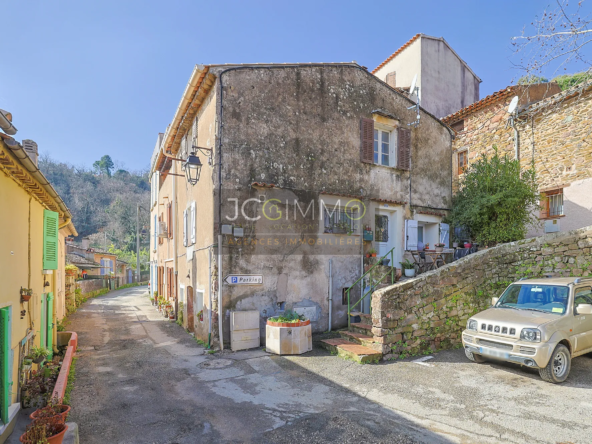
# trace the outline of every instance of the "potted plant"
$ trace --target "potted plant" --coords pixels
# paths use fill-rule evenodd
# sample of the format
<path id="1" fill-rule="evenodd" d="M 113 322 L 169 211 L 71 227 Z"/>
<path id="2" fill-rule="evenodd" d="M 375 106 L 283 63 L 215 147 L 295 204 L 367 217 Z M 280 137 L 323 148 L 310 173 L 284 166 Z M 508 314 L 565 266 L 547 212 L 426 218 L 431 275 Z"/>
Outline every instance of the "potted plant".
<path id="1" fill-rule="evenodd" d="M 30 417 L 33 421 L 48 418 L 53 418 L 57 417 L 62 419 L 60 420 L 65 423 L 68 415 L 71 409 L 71 407 L 67 405 L 59 404 L 51 402 L 46 406 L 38 409 L 31 413 Z"/>
<path id="2" fill-rule="evenodd" d="M 31 369 L 32 365 L 32 360 L 28 358 L 25 358 L 23 361 L 22 367 L 23 371 L 27 372 L 28 371 Z"/>
<path id="3" fill-rule="evenodd" d="M 452 243 L 453 248 L 458 248 L 460 243 L 460 241 L 457 237 L 453 237 L 453 245 Z"/>
<path id="4" fill-rule="evenodd" d="M 402 262 L 400 262 L 401 266 L 404 271 L 406 277 L 414 277 L 416 272 L 415 267 L 415 265 L 407 259 L 406 259 Z"/>
<path id="5" fill-rule="evenodd" d="M 33 290 L 28 288 L 23 288 L 22 286 L 20 290 L 21 300 L 24 302 L 29 301 L 32 296 L 33 292 Z"/>
<path id="6" fill-rule="evenodd" d="M 65 268 L 65 272 L 67 276 L 74 276 L 77 274 L 78 270 L 78 269 L 75 265 L 71 264 L 67 264 Z"/>
<path id="7" fill-rule="evenodd" d="M 470 248 L 472 247 L 472 243 L 468 242 L 465 242 L 464 244 L 464 248 Z"/>
<path id="8" fill-rule="evenodd" d="M 24 434 L 19 439 L 22 444 L 36 444 L 40 443 L 55 444 L 61 444 L 68 427 L 64 422 L 61 417 L 54 417 L 35 420 L 32 424 L 28 425 Z"/>
<path id="9" fill-rule="evenodd" d="M 50 354 L 50 350 L 44 347 L 40 347 L 34 346 L 31 351 L 30 354 L 30 358 L 35 364 L 39 364 L 45 360 Z"/>
<path id="10" fill-rule="evenodd" d="M 266 351 L 281 355 L 287 355 L 302 354 L 312 350 L 312 332 L 310 322 L 306 317 L 290 310 L 286 310 L 283 314 L 275 317 L 268 318 L 266 328 Z"/>
<path id="11" fill-rule="evenodd" d="M 373 248 L 372 247 L 369 251 L 370 256 L 372 257 L 376 257 L 377 255 L 377 251 Z"/>
<path id="12" fill-rule="evenodd" d="M 438 252 L 442 252 L 444 250 L 445 244 L 443 243 L 436 243 L 434 244 L 435 248 L 435 251 Z"/>

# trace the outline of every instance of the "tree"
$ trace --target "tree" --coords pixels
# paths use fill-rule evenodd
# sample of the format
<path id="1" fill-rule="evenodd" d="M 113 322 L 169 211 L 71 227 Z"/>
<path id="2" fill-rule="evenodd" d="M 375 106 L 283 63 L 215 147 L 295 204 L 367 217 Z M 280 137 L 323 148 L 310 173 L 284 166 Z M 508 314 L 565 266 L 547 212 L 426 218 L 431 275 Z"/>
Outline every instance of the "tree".
<path id="1" fill-rule="evenodd" d="M 572 75 L 568 74 L 563 75 L 553 78 L 553 81 L 558 83 L 562 91 L 571 88 L 584 82 L 588 81 L 592 79 L 592 72 L 579 72 L 581 73 L 576 73 Z"/>
<path id="2" fill-rule="evenodd" d="M 529 76 L 527 75 L 520 77 L 517 82 L 518 85 L 525 85 L 543 83 L 548 83 L 548 78 L 532 75 Z"/>
<path id="3" fill-rule="evenodd" d="M 112 160 L 109 155 L 104 155 L 100 160 L 93 163 L 93 167 L 98 174 L 105 175 L 111 178 L 111 172 L 114 168 L 114 164 Z"/>
<path id="4" fill-rule="evenodd" d="M 569 4 L 568 0 L 556 0 L 555 9 L 545 10 L 541 16 L 537 16 L 531 23 L 531 31 L 526 33 L 526 27 L 520 36 L 511 37 L 515 55 L 521 59 L 515 66 L 528 77 L 567 71 L 567 64 L 582 64 L 586 73 L 592 72 L 592 58 L 588 51 L 592 45 L 592 17 L 589 12 L 585 10 L 586 3 L 582 0 L 573 6 Z"/>
<path id="5" fill-rule="evenodd" d="M 528 226 L 536 226 L 538 222 L 533 210 L 539 207 L 538 201 L 539 196 L 534 167 L 521 171 L 520 162 L 505 155 L 500 157 L 496 146 L 494 146 L 494 156 L 488 159 L 485 155 L 469 166 L 460 185 L 460 189 L 453 199 L 452 211 L 447 221 L 455 227 L 463 227 L 469 231 L 474 241 L 487 246 L 518 240 L 525 237 Z"/>

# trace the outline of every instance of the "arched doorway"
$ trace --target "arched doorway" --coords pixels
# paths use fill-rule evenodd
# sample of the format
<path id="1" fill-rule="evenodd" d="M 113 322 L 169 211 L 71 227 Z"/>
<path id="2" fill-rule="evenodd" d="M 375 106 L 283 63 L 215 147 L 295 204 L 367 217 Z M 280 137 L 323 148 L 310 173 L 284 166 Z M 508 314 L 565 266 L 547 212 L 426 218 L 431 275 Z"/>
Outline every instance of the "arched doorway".
<path id="1" fill-rule="evenodd" d="M 187 299 L 186 297 L 187 305 L 187 327 L 190 332 L 194 332 L 194 302 L 193 289 L 190 285 L 187 289 Z"/>

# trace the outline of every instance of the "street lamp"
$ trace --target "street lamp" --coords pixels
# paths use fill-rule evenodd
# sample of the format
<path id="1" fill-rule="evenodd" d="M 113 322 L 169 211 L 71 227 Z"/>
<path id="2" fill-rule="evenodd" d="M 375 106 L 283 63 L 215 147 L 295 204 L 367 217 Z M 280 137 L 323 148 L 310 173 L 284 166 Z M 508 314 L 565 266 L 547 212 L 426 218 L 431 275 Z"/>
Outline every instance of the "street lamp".
<path id="1" fill-rule="evenodd" d="M 184 164 L 183 164 L 182 168 L 185 172 L 186 177 L 188 182 L 193 186 L 199 181 L 202 164 L 198 156 L 193 151 L 188 157 Z"/>
<path id="2" fill-rule="evenodd" d="M 174 161 L 183 161 L 182 168 L 186 175 L 184 176 L 180 174 L 168 173 L 168 175 L 186 177 L 187 182 L 193 186 L 199 181 L 202 165 L 201 161 L 197 155 L 196 150 L 207 156 L 210 164 L 211 164 L 212 149 L 195 146 L 192 146 L 192 151 L 186 159 L 179 159 L 165 153 L 166 157 Z"/>

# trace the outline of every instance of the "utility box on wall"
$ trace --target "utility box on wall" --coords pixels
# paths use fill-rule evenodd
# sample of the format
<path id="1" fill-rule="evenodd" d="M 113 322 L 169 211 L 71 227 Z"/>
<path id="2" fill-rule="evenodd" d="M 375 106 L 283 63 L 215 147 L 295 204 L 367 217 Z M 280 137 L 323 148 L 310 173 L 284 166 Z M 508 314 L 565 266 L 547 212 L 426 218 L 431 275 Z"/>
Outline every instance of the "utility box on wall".
<path id="1" fill-rule="evenodd" d="M 231 349 L 234 351 L 260 347 L 259 311 L 231 311 L 230 323 L 231 339 Z"/>

